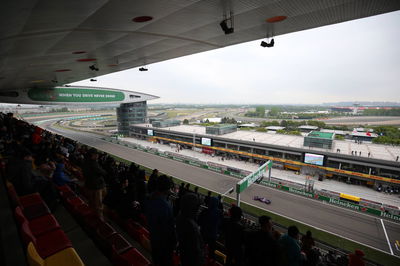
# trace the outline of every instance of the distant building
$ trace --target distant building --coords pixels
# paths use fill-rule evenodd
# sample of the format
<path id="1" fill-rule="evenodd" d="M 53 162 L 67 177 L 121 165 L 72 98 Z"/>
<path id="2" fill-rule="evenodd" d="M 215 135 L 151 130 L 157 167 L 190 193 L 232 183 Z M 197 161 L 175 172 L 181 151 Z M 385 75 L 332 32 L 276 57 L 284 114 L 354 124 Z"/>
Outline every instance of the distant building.
<path id="1" fill-rule="evenodd" d="M 179 126 L 181 122 L 178 120 L 164 120 L 162 121 L 153 121 L 152 124 L 153 127 L 163 128 L 168 127 Z"/>
<path id="2" fill-rule="evenodd" d="M 306 147 L 314 147 L 327 149 L 331 149 L 332 147 L 333 142 L 335 134 L 333 133 L 328 133 L 317 131 L 313 131 L 308 134 L 308 135 L 304 137 L 304 144 L 302 144 Z"/>
<path id="3" fill-rule="evenodd" d="M 235 124 L 217 124 L 219 125 L 207 126 L 206 129 L 206 134 L 219 135 L 221 135 L 237 131 L 237 125 Z"/>
<path id="4" fill-rule="evenodd" d="M 265 128 L 269 131 L 273 131 L 284 130 L 285 128 L 286 127 L 276 126 L 269 126 Z"/>
<path id="5" fill-rule="evenodd" d="M 302 132 L 309 132 L 317 130 L 318 128 L 317 126 L 303 125 L 301 126 L 299 126 L 298 129 Z"/>
<path id="6" fill-rule="evenodd" d="M 254 128 L 258 126 L 259 125 L 257 125 L 254 123 L 249 123 L 247 124 L 238 124 L 238 127 L 245 127 Z"/>
<path id="7" fill-rule="evenodd" d="M 149 117 L 149 123 L 151 124 L 156 121 L 163 121 L 164 119 L 163 118 L 155 117 Z"/>
<path id="8" fill-rule="evenodd" d="M 359 128 L 355 128 L 354 127 L 353 132 L 373 132 L 374 130 L 373 129 Z"/>
<path id="9" fill-rule="evenodd" d="M 121 134 L 128 135 L 130 126 L 136 124 L 145 123 L 147 118 L 147 104 L 146 100 L 141 102 L 123 103 L 117 108 L 117 112 L 118 132 Z"/>
<path id="10" fill-rule="evenodd" d="M 324 129 L 320 129 L 320 132 L 327 133 L 335 133 L 333 134 L 338 135 L 345 136 L 351 134 L 348 131 L 338 130 Z"/>
<path id="11" fill-rule="evenodd" d="M 354 130 L 351 134 L 351 138 L 354 140 L 367 141 L 371 141 L 375 138 L 378 137 L 378 134 L 370 132 L 369 131 L 365 132 L 356 131 Z"/>

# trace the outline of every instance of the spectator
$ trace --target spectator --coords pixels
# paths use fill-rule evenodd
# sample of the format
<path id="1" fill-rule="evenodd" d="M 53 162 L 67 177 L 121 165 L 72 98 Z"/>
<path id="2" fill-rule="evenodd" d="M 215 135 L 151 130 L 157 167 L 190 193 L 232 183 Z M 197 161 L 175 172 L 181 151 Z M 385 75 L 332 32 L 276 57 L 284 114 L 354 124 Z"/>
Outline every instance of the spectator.
<path id="1" fill-rule="evenodd" d="M 278 242 L 273 237 L 273 227 L 272 222 L 270 217 L 266 216 L 260 216 L 259 221 L 260 229 L 249 233 L 246 242 L 246 252 L 247 262 L 249 266 L 279 265 L 278 262 Z"/>
<path id="2" fill-rule="evenodd" d="M 133 195 L 129 189 L 129 182 L 127 178 L 124 178 L 119 185 L 119 186 L 115 193 L 114 192 L 115 198 L 115 208 L 121 218 L 125 219 L 130 218 L 134 218 L 138 215 L 133 214 L 136 212 L 135 208 L 134 199 Z"/>
<path id="3" fill-rule="evenodd" d="M 157 185 L 157 190 L 152 195 L 146 205 L 146 215 L 149 227 L 150 235 L 150 239 L 152 250 L 152 256 L 154 265 L 159 266 L 168 266 L 172 265 L 173 252 L 176 245 L 176 239 L 174 223 L 174 218 L 171 206 L 167 199 L 171 192 L 172 184 L 170 179 L 166 175 L 162 175 L 158 178 Z"/>
<path id="4" fill-rule="evenodd" d="M 187 193 L 191 191 L 190 188 L 190 183 L 188 183 L 185 185 L 185 189 L 184 193 Z"/>
<path id="5" fill-rule="evenodd" d="M 48 158 L 45 158 L 41 160 L 38 160 L 37 164 L 37 168 L 40 174 L 44 177 L 45 177 L 52 180 L 54 172 L 56 168 L 56 167 L 54 162 Z"/>
<path id="6" fill-rule="evenodd" d="M 286 265 L 293 266 L 297 266 L 302 265 L 304 259 L 301 253 L 301 250 L 299 242 L 299 231 L 297 227 L 295 226 L 289 226 L 287 234 L 282 235 L 279 241 L 280 246 L 282 250 L 282 259 L 281 264 Z"/>
<path id="7" fill-rule="evenodd" d="M 194 193 L 189 193 L 184 195 L 181 202 L 181 211 L 177 219 L 177 233 L 178 237 L 181 262 L 181 266 L 203 266 L 205 262 L 205 258 L 204 245 L 200 232 L 199 226 L 196 222 L 196 216 L 199 209 L 200 203 L 199 199 Z"/>
<path id="8" fill-rule="evenodd" d="M 136 190 L 136 200 L 140 202 L 141 205 L 143 205 L 146 197 L 146 190 L 145 175 L 145 171 L 141 169 L 137 171 L 137 174 L 135 180 L 134 186 Z"/>
<path id="9" fill-rule="evenodd" d="M 17 193 L 21 196 L 29 194 L 36 192 L 35 187 L 34 180 L 32 172 L 33 157 L 30 151 L 26 149 L 20 149 L 17 153 L 19 158 L 13 158 L 9 161 L 7 171 L 7 175 L 10 181 L 14 186 Z"/>
<path id="10" fill-rule="evenodd" d="M 199 188 L 196 186 L 194 189 L 193 193 L 200 199 L 200 195 L 198 191 Z"/>
<path id="11" fill-rule="evenodd" d="M 92 208 L 94 208 L 97 213 L 102 220 L 103 216 L 103 205 L 102 203 L 105 186 L 104 176 L 106 175 L 106 171 L 101 168 L 98 162 L 98 154 L 95 148 L 91 148 L 87 154 L 87 158 L 86 162 L 83 166 L 83 174 L 85 178 L 85 187 L 87 191 L 88 198 L 89 204 Z"/>
<path id="12" fill-rule="evenodd" d="M 226 265 L 230 266 L 237 265 L 243 265 L 244 261 L 244 250 L 243 252 L 244 244 L 244 226 L 241 224 L 242 212 L 241 208 L 237 206 L 233 206 L 230 210 L 230 218 L 224 226 L 225 245 L 227 253 L 227 261 Z"/>
<path id="13" fill-rule="evenodd" d="M 152 172 L 152 173 L 149 178 L 147 185 L 147 188 L 148 194 L 152 194 L 156 189 L 156 184 L 158 176 L 158 170 L 156 169 L 155 168 Z"/>
<path id="14" fill-rule="evenodd" d="M 221 212 L 218 208 L 218 199 L 214 197 L 210 197 L 209 201 L 207 208 L 203 210 L 199 217 L 199 222 L 201 229 L 202 236 L 209 249 L 209 257 L 214 259 L 215 256 L 216 242 L 218 235 L 218 231 L 222 222 L 223 217 Z"/>
<path id="15" fill-rule="evenodd" d="M 305 235 L 301 238 L 301 250 L 308 256 L 310 253 L 315 244 L 315 242 L 312 236 L 312 235 L 311 231 L 307 231 Z"/>
<path id="16" fill-rule="evenodd" d="M 204 199 L 204 205 L 207 206 L 208 206 L 209 200 L 211 197 L 211 191 L 209 191 L 208 190 L 207 195 Z"/>
<path id="17" fill-rule="evenodd" d="M 222 213 L 224 211 L 223 206 L 223 202 L 221 194 L 219 194 L 218 197 L 218 208 Z"/>
<path id="18" fill-rule="evenodd" d="M 180 203 L 183 196 L 186 192 L 185 188 L 185 184 L 186 183 L 182 182 L 179 187 L 177 199 L 175 200 L 174 207 L 174 216 L 177 216 L 179 214 L 180 210 Z"/>
<path id="19" fill-rule="evenodd" d="M 19 150 L 19 159 L 9 162 L 8 173 L 8 177 L 13 184 L 19 196 L 21 196 L 37 192 L 41 195 L 43 199 L 51 210 L 55 210 L 58 205 L 58 195 L 52 183 L 49 179 L 39 175 L 34 175 L 33 170 L 33 164 L 34 158 L 30 151 L 26 149 Z"/>
<path id="20" fill-rule="evenodd" d="M 363 251 L 358 249 L 356 249 L 354 253 L 349 254 L 349 266 L 365 266 L 365 263 L 363 259 L 364 255 L 365 255 Z"/>
<path id="21" fill-rule="evenodd" d="M 65 168 L 63 159 L 62 157 L 58 157 L 56 160 L 56 168 L 53 175 L 53 182 L 58 186 L 62 186 L 66 184 L 69 184 L 74 182 L 74 180 L 69 178 L 69 177 L 64 171 Z"/>

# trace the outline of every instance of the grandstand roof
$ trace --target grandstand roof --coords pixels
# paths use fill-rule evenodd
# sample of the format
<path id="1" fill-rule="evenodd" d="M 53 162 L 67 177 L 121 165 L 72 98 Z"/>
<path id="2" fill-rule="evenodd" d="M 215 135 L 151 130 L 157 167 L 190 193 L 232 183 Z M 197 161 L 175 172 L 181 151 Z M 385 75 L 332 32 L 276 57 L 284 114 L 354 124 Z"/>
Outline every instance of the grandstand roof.
<path id="1" fill-rule="evenodd" d="M 276 36 L 390 12 L 400 10 L 400 0 L 367 0 L 321 1 L 310 0 L 296 1 L 291 0 L 271 1 L 217 1 L 195 0 L 153 1 L 133 1 L 103 0 L 72 1 L 68 0 L 48 1 L 37 1 L 15 0 L 1 4 L 0 13 L 0 45 L 1 49 L 0 66 L 0 92 L 34 87 L 48 88 L 119 71 L 237 44 L 264 38 L 269 34 Z M 220 25 L 225 16 L 229 18 L 232 12 L 232 20 L 225 21 L 227 28 L 232 27 L 233 34 L 225 34 Z"/>

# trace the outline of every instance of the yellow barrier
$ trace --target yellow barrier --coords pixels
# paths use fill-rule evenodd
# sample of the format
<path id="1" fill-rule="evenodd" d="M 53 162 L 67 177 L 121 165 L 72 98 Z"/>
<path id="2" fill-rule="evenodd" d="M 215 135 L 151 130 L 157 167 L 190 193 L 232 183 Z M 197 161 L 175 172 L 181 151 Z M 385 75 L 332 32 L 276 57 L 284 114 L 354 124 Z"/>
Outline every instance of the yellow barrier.
<path id="1" fill-rule="evenodd" d="M 360 201 L 360 197 L 357 197 L 352 195 L 341 193 L 340 192 L 340 197 L 341 199 L 350 200 L 350 201 L 359 203 Z"/>

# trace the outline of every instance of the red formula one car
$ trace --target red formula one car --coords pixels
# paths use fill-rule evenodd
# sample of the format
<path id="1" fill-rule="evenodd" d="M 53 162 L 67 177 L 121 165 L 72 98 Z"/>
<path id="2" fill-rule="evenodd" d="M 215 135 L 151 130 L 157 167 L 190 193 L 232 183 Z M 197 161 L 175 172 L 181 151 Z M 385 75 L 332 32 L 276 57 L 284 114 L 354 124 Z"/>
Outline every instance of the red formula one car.
<path id="1" fill-rule="evenodd" d="M 255 196 L 254 195 L 253 200 L 256 200 L 266 204 L 271 204 L 271 200 L 268 199 L 264 197 Z"/>

